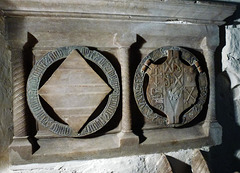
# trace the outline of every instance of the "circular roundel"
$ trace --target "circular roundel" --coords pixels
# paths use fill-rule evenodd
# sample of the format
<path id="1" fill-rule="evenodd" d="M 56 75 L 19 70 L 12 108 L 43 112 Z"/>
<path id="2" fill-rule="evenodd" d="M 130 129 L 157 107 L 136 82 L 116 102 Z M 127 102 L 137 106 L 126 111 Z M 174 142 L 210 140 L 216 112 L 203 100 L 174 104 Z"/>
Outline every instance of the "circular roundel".
<path id="1" fill-rule="evenodd" d="M 191 121 L 200 113 L 207 98 L 208 85 L 206 73 L 202 70 L 198 60 L 192 53 L 185 49 L 178 47 L 167 46 L 155 50 L 149 54 L 141 61 L 136 70 L 134 78 L 134 96 L 138 107 L 141 113 L 148 119 L 156 123 L 161 127 L 175 127 L 183 125 Z M 146 89 L 144 83 L 146 74 L 148 77 L 148 84 Z"/>
<path id="2" fill-rule="evenodd" d="M 27 82 L 27 102 L 32 113 L 36 120 L 42 125 L 47 128 L 54 133 L 62 136 L 79 137 L 89 135 L 97 131 L 107 124 L 112 117 L 115 113 L 119 103 L 120 97 L 120 86 L 118 76 L 113 66 L 103 55 L 96 51 L 90 50 L 86 47 L 72 46 L 70 47 L 63 47 L 56 50 L 48 53 L 44 56 L 38 61 L 36 63 L 32 69 Z M 105 75 L 107 79 L 107 85 L 111 91 L 109 95 L 106 105 L 98 116 L 85 122 L 88 122 L 82 126 L 81 130 L 76 130 L 68 124 L 61 123 L 53 119 L 44 109 L 40 101 L 39 94 L 39 87 L 42 77 L 45 72 L 51 65 L 59 60 L 67 58 L 63 63 L 68 59 L 67 57 L 74 51 L 76 51 L 82 55 L 81 58 L 88 60 L 92 62 L 100 68 Z M 79 75 L 74 74 L 76 75 L 71 79 L 73 82 L 78 79 L 73 78 L 80 78 Z M 86 100 L 82 102 L 83 104 L 95 101 L 88 101 L 88 96 L 85 96 Z M 83 88 L 77 89 L 74 88 L 74 91 L 80 92 Z M 67 64 L 65 65 L 71 67 L 74 63 Z M 86 76 L 83 80 L 88 80 Z M 87 87 L 88 91 L 92 88 Z M 86 95 L 87 92 L 81 91 Z M 78 120 L 73 119 L 74 122 Z M 69 104 L 75 104 L 73 103 L 70 102 Z M 91 86 L 95 87 L 95 84 Z M 63 87 L 60 84 L 59 87 Z M 53 88 L 56 90 L 58 88 Z M 81 79 L 78 80 L 81 81 Z M 77 124 L 77 122 L 74 123 Z"/>

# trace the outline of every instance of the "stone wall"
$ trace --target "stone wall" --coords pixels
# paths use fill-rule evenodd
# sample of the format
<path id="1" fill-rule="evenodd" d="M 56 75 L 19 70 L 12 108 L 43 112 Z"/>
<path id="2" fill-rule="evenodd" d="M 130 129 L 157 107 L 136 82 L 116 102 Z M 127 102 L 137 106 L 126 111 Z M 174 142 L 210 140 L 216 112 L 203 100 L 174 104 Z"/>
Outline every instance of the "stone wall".
<path id="1" fill-rule="evenodd" d="M 11 60 L 11 55 L 6 43 L 5 38 L 6 37 L 5 32 L 4 18 L 1 17 L 0 20 L 0 171 L 6 167 L 8 162 L 8 150 L 7 152 L 8 147 L 11 142 L 12 138 L 12 132 L 13 128 L 12 123 L 12 86 L 11 63 L 10 58 Z"/>
<path id="2" fill-rule="evenodd" d="M 211 155 L 211 163 L 215 172 L 229 172 L 240 171 L 240 113 L 240 27 L 239 20 L 236 20 L 233 24 L 225 26 L 223 34 L 225 34 L 225 38 L 221 40 L 221 44 L 225 45 L 222 51 L 222 60 L 221 58 L 222 69 L 220 73 L 218 74 L 216 84 L 216 107 L 217 119 L 223 128 L 222 144 L 218 146 L 212 147 L 210 151 Z M 239 9 L 238 11 L 237 11 L 239 16 Z"/>

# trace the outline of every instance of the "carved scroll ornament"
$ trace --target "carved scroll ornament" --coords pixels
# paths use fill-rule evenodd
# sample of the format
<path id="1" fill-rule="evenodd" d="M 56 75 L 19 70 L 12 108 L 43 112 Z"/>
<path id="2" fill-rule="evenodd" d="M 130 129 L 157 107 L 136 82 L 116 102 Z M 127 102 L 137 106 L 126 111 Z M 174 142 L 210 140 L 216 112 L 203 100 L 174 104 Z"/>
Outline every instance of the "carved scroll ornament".
<path id="1" fill-rule="evenodd" d="M 80 137 L 91 134 L 99 130 L 106 125 L 113 116 L 118 106 L 120 97 L 120 88 L 118 76 L 113 66 L 103 55 L 96 51 L 92 51 L 85 47 L 71 46 L 73 47 L 63 47 L 51 52 L 50 52 L 40 59 L 34 66 L 29 76 L 27 84 L 27 101 L 32 114 L 39 123 L 53 132 L 61 136 Z M 43 75 L 50 65 L 59 60 L 66 58 L 60 66 L 43 86 L 39 91 L 39 86 L 40 82 Z M 47 114 L 41 104 L 39 95 L 52 106 L 57 115 L 63 119 L 67 124 L 60 123 Z M 109 92 L 108 99 L 105 107 L 97 117 L 89 121 L 87 121 L 90 115 Z M 106 85 L 104 81 L 97 75 L 85 61 L 84 59 L 91 61 L 101 69 L 106 76 L 108 84 Z M 58 85 L 61 80 L 63 85 Z M 83 122 L 79 121 L 81 119 L 85 120 Z M 86 115 L 79 115 L 79 112 L 83 114 Z M 71 77 L 71 75 L 75 75 L 75 77 Z M 93 96 L 89 95 L 93 92 Z M 70 101 L 72 97 L 74 100 Z"/>
<path id="2" fill-rule="evenodd" d="M 139 109 L 144 116 L 162 127 L 175 127 L 183 125 L 193 120 L 201 111 L 205 102 L 207 97 L 208 85 L 206 73 L 202 71 L 197 58 L 191 53 L 185 49 L 177 47 L 169 47 L 160 48 L 152 52 L 140 62 L 137 68 L 134 79 L 134 95 Z M 145 95 L 143 85 L 146 74 L 149 76 L 149 80 Z M 165 61 L 160 64 L 154 64 L 158 61 Z M 187 65 L 182 62 L 182 60 L 186 61 Z"/>

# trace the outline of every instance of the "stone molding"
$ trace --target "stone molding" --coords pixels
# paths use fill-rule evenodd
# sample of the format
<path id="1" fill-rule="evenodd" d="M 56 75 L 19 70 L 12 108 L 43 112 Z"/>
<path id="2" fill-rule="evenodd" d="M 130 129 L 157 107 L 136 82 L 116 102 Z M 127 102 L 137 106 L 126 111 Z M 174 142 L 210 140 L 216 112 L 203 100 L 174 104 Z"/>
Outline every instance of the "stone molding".
<path id="1" fill-rule="evenodd" d="M 56 16 L 61 17 L 66 16 L 70 17 L 93 18 L 105 18 L 119 20 L 130 20 L 165 21 L 186 21 L 196 23 L 212 23 L 220 25 L 224 23 L 223 21 L 226 17 L 230 16 L 235 9 L 234 5 L 212 2 L 191 1 L 187 0 L 177 1 L 178 0 L 162 1 L 156 1 L 152 0 L 142 1 L 131 1 L 117 0 L 113 1 L 109 0 L 94 0 L 90 2 L 85 0 L 72 0 L 68 1 L 54 0 L 53 1 L 43 0 L 41 2 L 34 0 L 15 1 L 13 0 L 4 0 L 0 2 L 0 6 L 2 11 L 5 16 Z"/>

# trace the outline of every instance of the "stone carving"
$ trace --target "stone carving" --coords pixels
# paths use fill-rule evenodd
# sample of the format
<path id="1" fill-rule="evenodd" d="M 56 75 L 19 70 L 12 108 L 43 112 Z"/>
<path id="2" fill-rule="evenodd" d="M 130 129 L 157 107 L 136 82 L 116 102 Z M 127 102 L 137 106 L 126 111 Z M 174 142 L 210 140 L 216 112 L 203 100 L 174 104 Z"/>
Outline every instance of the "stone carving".
<path id="1" fill-rule="evenodd" d="M 151 106 L 155 107 L 155 108 L 160 110 L 165 113 L 168 117 L 168 123 L 175 124 L 179 123 L 179 117 L 181 113 L 195 103 L 198 93 L 195 80 L 196 75 L 196 71 L 194 71 L 193 67 L 188 66 L 184 64 L 180 61 L 179 55 L 179 51 L 175 50 L 168 50 L 168 57 L 165 62 L 161 65 L 156 65 L 151 63 L 145 72 L 149 75 L 149 83 L 147 89 L 147 98 Z"/>
<path id="2" fill-rule="evenodd" d="M 172 168 L 165 154 L 162 154 L 160 159 L 159 160 L 156 165 L 157 171 L 159 173 L 173 173 Z"/>
<path id="3" fill-rule="evenodd" d="M 113 116 L 118 106 L 120 95 L 120 88 L 117 73 L 109 61 L 97 51 L 92 51 L 85 47 L 71 46 L 73 47 L 64 47 L 48 53 L 35 64 L 29 76 L 27 84 L 27 99 L 29 107 L 34 116 L 38 122 L 51 131 L 59 135 L 65 136 L 78 137 L 89 135 L 101 129 Z M 65 73 L 63 69 L 69 68 L 69 66 L 74 66 L 73 71 L 79 65 L 79 69 L 83 68 L 91 73 L 95 72 L 86 64 L 77 51 L 79 51 L 82 57 L 95 63 L 104 73 L 106 75 L 109 87 L 101 79 L 95 75 L 91 76 L 95 81 L 87 82 L 92 84 L 95 82 L 97 89 L 96 93 L 101 93 L 100 98 L 91 101 L 95 103 L 91 105 L 83 121 L 78 122 L 79 118 L 74 118 L 74 112 L 76 107 L 82 104 L 86 109 L 80 111 L 82 117 L 87 108 L 85 107 L 87 103 L 83 103 L 80 98 L 77 102 L 72 101 L 71 104 L 77 106 L 69 111 L 73 113 L 70 117 L 66 117 L 66 111 L 69 107 L 64 110 L 59 108 L 59 106 L 63 107 L 66 102 L 70 102 L 69 98 L 67 98 L 64 102 L 51 100 L 50 94 L 54 94 L 56 99 L 64 99 L 63 97 L 59 98 L 60 90 L 65 90 L 61 86 L 52 90 L 48 88 L 53 86 L 50 85 L 57 80 L 59 82 L 69 80 L 70 74 Z M 64 61 L 62 65 L 57 69 L 53 75 L 39 91 L 38 90 L 41 78 L 48 67 L 55 62 L 67 57 L 66 62 Z M 69 123 L 69 126 L 56 121 L 47 114 L 41 105 L 38 94 L 42 95 L 45 100 L 51 104 L 58 115 L 64 120 Z M 111 89 L 106 106 L 96 118 L 88 122 L 78 134 L 80 128 L 86 121 L 89 116 L 96 107 Z M 85 83 L 82 81 L 81 86 L 79 86 L 81 79 L 74 80 L 65 87 L 69 88 L 69 85 L 76 85 L 71 87 L 72 92 L 71 97 L 76 97 L 75 93 L 82 94 L 92 89 L 88 85 L 85 91 L 80 91 Z M 91 79 L 87 77 L 81 80 Z M 85 102 L 89 102 L 85 96 Z M 60 80 L 56 79 L 59 77 L 63 79 Z M 72 71 L 67 70 L 71 74 Z M 78 78 L 81 76 L 76 76 L 74 77 Z M 65 96 L 69 97 L 69 93 Z M 93 98 L 90 94 L 89 98 Z M 77 60 L 78 57 L 81 60 Z M 52 93 L 46 93 L 50 91 Z M 80 70 L 78 70 L 77 75 Z M 66 77 L 69 79 L 64 79 Z"/>
<path id="4" fill-rule="evenodd" d="M 206 74 L 202 70 L 196 57 L 188 51 L 182 48 L 176 47 L 163 47 L 152 52 L 141 61 L 136 71 L 134 81 L 134 91 L 135 99 L 139 108 L 143 115 L 150 119 L 161 126 L 166 127 L 170 127 L 182 125 L 187 123 L 194 119 L 201 111 L 207 97 L 208 84 Z M 149 76 L 149 81 L 146 93 L 147 101 L 145 98 L 143 86 L 144 78 L 146 74 Z M 153 64 L 162 58 L 167 57 L 166 61 L 159 65 Z M 180 59 L 181 58 L 189 64 L 190 66 L 185 65 Z M 183 114 L 182 119 L 180 116 L 186 109 L 190 109 L 185 113 Z M 152 107 L 161 112 L 155 113 Z M 198 87 L 196 83 L 196 77 L 197 79 Z M 196 68 L 199 73 L 197 75 Z"/>
<path id="5" fill-rule="evenodd" d="M 38 93 L 54 110 L 58 116 L 62 118 L 73 130 L 78 131 L 83 126 L 94 111 L 111 90 L 111 89 L 99 76 L 85 61 L 77 51 L 73 50 L 59 67 L 52 75 L 48 81 L 42 86 Z"/>
<path id="6" fill-rule="evenodd" d="M 22 58 L 16 58 L 13 62 L 13 112 L 14 132 L 14 136 L 19 137 L 23 136 L 27 136 L 27 125 L 26 120 L 27 118 L 25 114 L 27 105 L 26 102 L 26 93 L 25 88 L 26 80 L 24 76 L 24 67 Z"/>
<path id="7" fill-rule="evenodd" d="M 193 154 L 192 160 L 191 164 L 192 170 L 194 173 L 210 173 L 210 171 L 207 163 L 205 159 L 200 150 L 196 149 Z"/>

